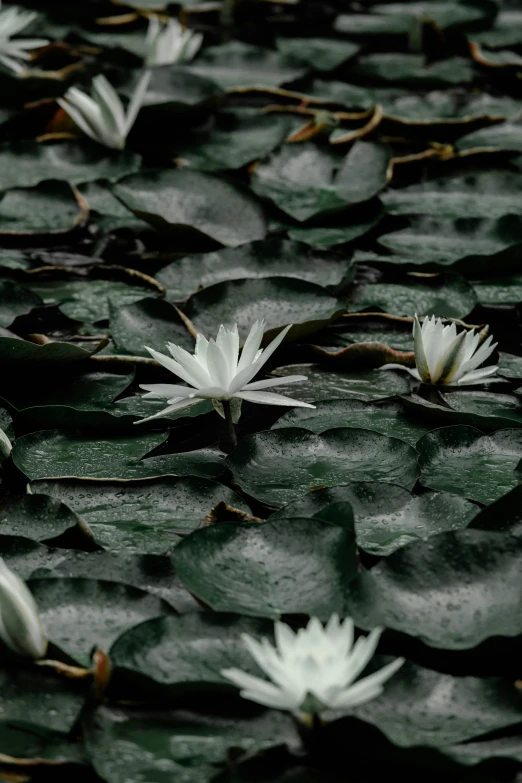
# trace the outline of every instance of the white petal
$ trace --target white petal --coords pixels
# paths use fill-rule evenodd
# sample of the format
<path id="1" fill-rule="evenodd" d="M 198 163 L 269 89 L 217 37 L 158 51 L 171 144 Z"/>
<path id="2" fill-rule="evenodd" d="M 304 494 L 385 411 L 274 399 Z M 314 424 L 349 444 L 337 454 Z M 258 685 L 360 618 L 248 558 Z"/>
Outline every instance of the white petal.
<path id="1" fill-rule="evenodd" d="M 498 366 L 491 365 L 486 367 L 477 369 L 462 376 L 457 382 L 458 385 L 471 385 L 481 383 L 486 378 L 488 378 L 496 373 L 498 369 Z M 498 379 L 500 382 L 502 379 Z"/>
<path id="2" fill-rule="evenodd" d="M 137 85 L 134 93 L 127 109 L 127 113 L 125 129 L 125 135 L 128 135 L 136 120 L 145 98 L 149 85 L 151 77 L 151 71 L 146 71 L 141 78 Z"/>
<path id="3" fill-rule="evenodd" d="M 253 391 L 289 383 L 293 383 L 307 380 L 307 376 L 297 375 L 290 375 L 292 376 L 276 377 L 250 383 L 243 387 L 242 386 L 242 391 Z"/>
<path id="4" fill-rule="evenodd" d="M 163 409 L 159 412 L 149 417 L 135 421 L 134 424 L 139 424 L 163 417 L 167 416 L 169 414 L 177 411 L 187 407 L 190 407 L 200 401 L 188 398 L 184 398 L 179 400 Z"/>
<path id="5" fill-rule="evenodd" d="M 159 383 L 157 384 L 140 384 L 140 388 L 148 392 L 143 398 L 149 398 L 153 397 L 158 398 L 164 398 L 168 399 L 176 396 L 181 397 L 187 397 L 194 391 L 193 388 L 172 384 Z"/>
<path id="6" fill-rule="evenodd" d="M 263 404 L 300 407 L 314 408 L 317 406 L 303 402 L 278 394 L 260 391 L 246 391 L 244 392 L 238 392 L 233 396 L 254 403 Z"/>
<path id="7" fill-rule="evenodd" d="M 408 367 L 403 365 L 393 363 L 389 363 L 377 368 L 380 370 L 400 370 L 408 372 L 412 376 L 417 380 L 421 381 L 420 375 L 417 369 Z"/>
<path id="8" fill-rule="evenodd" d="M 190 372 L 176 360 L 165 355 L 147 346 L 144 346 L 155 360 L 171 372 L 181 378 L 197 389 L 198 385 Z"/>
<path id="9" fill-rule="evenodd" d="M 265 321 L 256 321 L 253 325 L 247 337 L 242 350 L 241 356 L 239 360 L 237 369 L 238 373 L 246 369 L 253 363 L 261 343 L 263 337 L 265 325 Z"/>
<path id="10" fill-rule="evenodd" d="M 167 346 L 173 357 L 191 379 L 189 382 L 198 388 L 209 386 L 215 383 L 210 374 L 198 359 L 179 346 L 168 342 Z"/>

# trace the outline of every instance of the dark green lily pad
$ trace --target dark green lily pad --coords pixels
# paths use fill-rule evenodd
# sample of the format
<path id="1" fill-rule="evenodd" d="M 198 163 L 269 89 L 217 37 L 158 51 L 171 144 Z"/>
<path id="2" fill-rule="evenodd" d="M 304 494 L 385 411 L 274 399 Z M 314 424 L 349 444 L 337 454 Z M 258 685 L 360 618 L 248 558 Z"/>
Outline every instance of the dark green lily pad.
<path id="1" fill-rule="evenodd" d="M 431 488 L 455 493 L 485 504 L 490 504 L 516 486 L 515 468 L 522 457 L 522 431 L 515 429 L 500 430 L 490 435 L 483 435 L 481 431 L 470 426 L 459 425 L 442 428 L 424 436 L 416 445 L 420 455 L 421 481 L 423 485 Z"/>
<path id="2" fill-rule="evenodd" d="M 412 276 L 400 283 L 364 283 L 357 285 L 349 292 L 347 310 L 351 312 L 379 309 L 390 314 L 411 316 L 417 313 L 429 313 L 438 317 L 463 319 L 472 311 L 477 302 L 477 297 L 472 285 L 459 275 L 448 274 L 426 279 Z"/>
<path id="3" fill-rule="evenodd" d="M 262 208 L 244 188 L 211 174 L 196 171 L 165 169 L 131 175 L 120 180 L 113 188 L 114 194 L 138 217 L 165 231 L 178 231 L 196 237 L 211 239 L 222 245 L 233 246 L 264 237 L 267 232 Z"/>
<path id="4" fill-rule="evenodd" d="M 211 478 L 218 476 L 223 470 L 221 453 L 210 448 L 197 451 L 172 454 L 143 459 L 144 455 L 164 442 L 166 434 L 151 434 L 128 436 L 115 434 L 113 438 L 102 438 L 97 435 L 87 435 L 73 432 L 43 431 L 23 436 L 17 440 L 12 454 L 14 462 L 30 480 L 46 478 L 136 479 L 156 477 L 166 475 L 193 475 Z"/>
<path id="5" fill-rule="evenodd" d="M 35 308 L 43 305 L 42 299 L 35 293 L 17 284 L 7 280 L 0 280 L 0 326 L 5 327 L 9 327 L 17 317 L 29 313 Z"/>
<path id="6" fill-rule="evenodd" d="M 275 619 L 286 613 L 303 613 L 327 620 L 333 612 L 342 612 L 348 583 L 356 576 L 358 567 L 353 529 L 323 523 L 317 520 L 295 519 L 253 524 L 217 524 L 193 533 L 181 542 L 175 550 L 174 561 L 183 584 L 194 594 L 215 610 L 221 612 L 232 612 Z"/>
<path id="7" fill-rule="evenodd" d="M 303 243 L 275 238 L 270 238 L 236 248 L 226 249 L 202 255 L 190 255 L 176 261 L 161 269 L 156 278 L 166 289 L 168 299 L 183 299 L 199 289 L 205 288 L 225 280 L 284 277 L 300 279 L 326 287 L 332 290 L 341 289 L 350 281 L 353 275 L 353 269 L 347 254 L 340 252 L 330 252 L 311 248 Z"/>
<path id="8" fill-rule="evenodd" d="M 57 234 L 67 233 L 86 222 L 87 216 L 86 210 L 80 206 L 70 185 L 64 182 L 49 180 L 31 188 L 15 188 L 5 192 L 0 201 L 0 235 L 30 237 L 34 235 Z"/>
<path id="9" fill-rule="evenodd" d="M 392 371 L 382 372 L 375 370 L 343 373 L 328 370 L 321 367 L 309 364 L 302 364 L 280 367 L 272 374 L 279 376 L 299 374 L 307 376 L 307 381 L 292 384 L 292 394 L 301 401 L 314 403 L 321 400 L 340 399 L 355 399 L 369 402 L 393 397 L 399 394 L 409 393 L 409 385 L 406 374 Z"/>
<path id="10" fill-rule="evenodd" d="M 290 323 L 294 324 L 287 339 L 301 337 L 317 331 L 340 315 L 344 308 L 344 301 L 334 297 L 325 289 L 308 281 L 284 277 L 271 277 L 273 278 L 229 280 L 218 283 L 192 295 L 185 306 L 185 313 L 202 333 L 209 336 L 216 334 L 221 323 L 229 327 L 237 323 L 241 339 L 246 337 L 253 323 L 258 319 L 265 319 L 268 332 L 274 332 Z"/>
<path id="11" fill-rule="evenodd" d="M 111 300 L 109 304 L 110 320 L 110 329 L 116 348 L 119 353 L 152 358 L 144 346 L 150 347 L 161 352 L 165 352 L 167 342 L 172 342 L 191 352 L 194 348 L 194 340 L 189 333 L 181 317 L 174 306 L 164 300 L 152 298 L 143 298 L 136 302 L 123 307 L 117 302 Z"/>
<path id="12" fill-rule="evenodd" d="M 88 524 L 98 544 L 112 551 L 161 554 L 178 542 L 178 534 L 186 534 L 200 526 L 213 507 L 221 501 L 249 513 L 249 508 L 239 496 L 228 488 L 209 480 L 192 476 L 182 477 L 167 477 L 145 481 L 101 482 L 71 480 L 31 482 L 31 491 L 39 499 L 41 493 L 63 501 Z M 20 533 L 19 529 L 13 529 L 13 533 Z"/>
<path id="13" fill-rule="evenodd" d="M 443 532 L 460 529 L 467 526 L 477 513 L 477 507 L 468 501 L 451 494 L 431 492 L 416 496 L 402 487 L 389 483 L 367 481 L 314 490 L 302 496 L 273 514 L 269 519 L 315 518 L 321 520 L 339 511 L 344 518 L 343 506 L 348 503 L 353 510 L 357 543 L 359 547 L 374 555 L 386 556 L 409 543 L 421 539 L 426 539 Z"/>
<path id="14" fill-rule="evenodd" d="M 351 584 L 347 610 L 358 626 L 367 629 L 382 625 L 419 638 L 430 646 L 449 650 L 470 649 L 491 636 L 518 636 L 522 629 L 520 606 L 522 598 L 518 576 L 522 554 L 522 542 L 492 532 L 470 529 L 440 534 L 426 541 L 412 543 L 394 553 L 370 570 L 363 573 Z"/>
<path id="15" fill-rule="evenodd" d="M 386 174 L 391 153 L 386 145 L 371 142 L 357 141 L 344 158 L 328 150 L 324 150 L 313 144 L 286 145 L 255 168 L 252 180 L 252 187 L 257 194 L 271 200 L 284 212 L 299 221 L 305 221 L 313 217 L 338 211 L 347 206 L 367 201 L 379 193 L 386 185 Z"/>
<path id="16" fill-rule="evenodd" d="M 293 500 L 305 491 L 314 488 L 345 483 L 347 479 L 358 481 L 379 480 L 397 483 L 411 489 L 417 480 L 418 472 L 416 453 L 412 447 L 397 439 L 363 429 L 338 428 L 326 431 L 320 436 L 298 428 L 288 428 L 263 433 L 244 439 L 228 459 L 228 464 L 234 475 L 234 480 L 249 494 L 271 505 L 279 507 Z"/>
<path id="17" fill-rule="evenodd" d="M 48 179 L 62 180 L 75 184 L 101 178 L 111 181 L 136 171 L 140 166 L 140 157 L 128 151 L 120 151 L 111 154 L 110 150 L 87 140 L 49 144 L 44 144 L 25 139 L 20 141 L 6 142 L 0 146 L 0 190 L 12 188 L 30 188 Z"/>
<path id="18" fill-rule="evenodd" d="M 326 399 L 317 402 L 315 409 L 299 408 L 290 411 L 284 415 L 273 425 L 272 430 L 284 429 L 290 427 L 300 427 L 319 434 L 325 431 L 339 427 L 348 427 L 374 431 L 391 437 L 400 439 L 413 446 L 425 434 L 430 431 L 430 427 L 405 415 L 404 411 L 400 404 L 394 401 L 373 404 L 362 400 L 346 399 Z"/>

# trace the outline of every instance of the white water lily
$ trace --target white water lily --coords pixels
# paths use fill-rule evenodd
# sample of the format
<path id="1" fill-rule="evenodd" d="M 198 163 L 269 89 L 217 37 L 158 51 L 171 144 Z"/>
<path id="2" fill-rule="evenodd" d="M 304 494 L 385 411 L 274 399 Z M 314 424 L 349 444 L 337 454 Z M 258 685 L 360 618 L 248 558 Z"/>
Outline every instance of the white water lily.
<path id="1" fill-rule="evenodd" d="M 335 613 L 324 627 L 317 618 L 312 618 L 306 627 L 294 633 L 289 626 L 281 622 L 275 624 L 275 647 L 264 637 L 260 642 L 247 634 L 242 635 L 243 642 L 258 665 L 270 677 L 268 681 L 235 668 L 222 670 L 221 674 L 240 688 L 242 697 L 273 708 L 291 711 L 299 717 L 315 713 L 321 714 L 324 710 L 345 711 L 373 699 L 382 692 L 384 683 L 405 663 L 401 657 L 379 670 L 355 682 L 374 655 L 382 630 L 376 627 L 367 637 L 361 637 L 354 643 L 354 625 L 351 618 L 346 618 L 343 623 Z"/>
<path id="2" fill-rule="evenodd" d="M 145 60 L 146 66 L 157 66 L 188 62 L 191 61 L 202 45 L 203 35 L 192 30 L 183 28 L 177 19 L 170 19 L 166 25 L 162 25 L 156 16 L 151 16 L 146 36 L 147 54 Z"/>
<path id="3" fill-rule="evenodd" d="M 14 6 L 2 8 L 0 2 L 0 62 L 19 74 L 26 71 L 16 60 L 29 60 L 31 56 L 29 50 L 44 46 L 50 42 L 46 39 L 29 38 L 25 39 L 14 38 L 38 17 L 37 12 L 29 12 Z"/>
<path id="4" fill-rule="evenodd" d="M 9 569 L 1 557 L 0 559 L 0 638 L 9 648 L 20 655 L 37 659 L 42 658 L 46 653 L 48 642 L 35 600 L 24 582 Z"/>
<path id="5" fill-rule="evenodd" d="M 306 380 L 306 376 L 295 375 L 251 382 L 283 340 L 292 325 L 286 326 L 264 350 L 259 350 L 265 328 L 265 321 L 256 321 L 252 327 L 239 357 L 239 336 L 237 324 L 231 330 L 220 325 L 217 338 L 208 340 L 199 333 L 197 337 L 194 356 L 172 342 L 167 344 L 171 357 L 150 348 L 146 348 L 154 359 L 189 385 L 163 384 L 144 384 L 139 387 L 148 392 L 144 397 L 153 398 L 167 398 L 168 406 L 160 412 L 137 423 L 150 420 L 181 409 L 202 399 L 213 399 L 215 409 L 223 416 L 222 401 L 234 403 L 233 408 L 234 421 L 238 420 L 241 400 L 262 404 L 307 407 L 312 408 L 316 406 L 264 390 L 271 387 Z"/>
<path id="6" fill-rule="evenodd" d="M 120 97 L 104 75 L 97 75 L 92 82 L 93 98 L 76 87 L 70 87 L 62 98 L 56 99 L 58 103 L 84 133 L 96 142 L 113 149 L 124 149 L 128 134 L 135 122 L 141 108 L 150 80 L 151 73 L 147 71 L 142 76 L 137 85 L 126 112 Z"/>
<path id="7" fill-rule="evenodd" d="M 426 384 L 455 385 L 471 385 L 481 383 L 484 379 L 494 375 L 499 367 L 495 365 L 480 367 L 493 352 L 497 345 L 491 335 L 480 345 L 481 335 L 474 330 L 464 330 L 458 333 L 455 324 L 443 325 L 442 319 L 424 317 L 422 327 L 416 314 L 413 329 L 416 368 L 412 369 L 396 364 L 387 364 L 381 367 L 382 370 L 391 369 L 405 370 L 418 380 Z"/>

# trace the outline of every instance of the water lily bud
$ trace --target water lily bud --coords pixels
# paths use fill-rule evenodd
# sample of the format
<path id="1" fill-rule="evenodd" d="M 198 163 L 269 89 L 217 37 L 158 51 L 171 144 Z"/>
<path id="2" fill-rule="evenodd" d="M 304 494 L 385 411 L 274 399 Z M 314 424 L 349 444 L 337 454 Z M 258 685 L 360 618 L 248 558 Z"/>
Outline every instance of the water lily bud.
<path id="1" fill-rule="evenodd" d="M 36 659 L 43 658 L 47 650 L 48 642 L 35 600 L 24 582 L 9 569 L 1 557 L 0 559 L 0 639 L 12 650 L 18 654 Z"/>

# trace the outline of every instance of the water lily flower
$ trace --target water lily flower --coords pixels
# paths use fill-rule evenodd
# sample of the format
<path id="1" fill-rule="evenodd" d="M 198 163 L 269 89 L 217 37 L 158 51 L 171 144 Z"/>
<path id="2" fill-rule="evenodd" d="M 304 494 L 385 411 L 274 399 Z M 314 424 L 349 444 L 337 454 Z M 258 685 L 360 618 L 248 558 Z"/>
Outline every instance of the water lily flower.
<path id="1" fill-rule="evenodd" d="M 143 102 L 149 83 L 151 74 L 147 71 L 142 76 L 137 85 L 126 112 L 119 96 L 113 87 L 103 75 L 96 76 L 92 82 L 93 98 L 76 87 L 69 88 L 63 98 L 57 99 L 58 105 L 66 111 L 80 129 L 93 140 L 105 146 L 115 149 L 124 149 L 128 134 L 135 122 Z"/>
<path id="2" fill-rule="evenodd" d="M 0 639 L 12 650 L 18 654 L 36 659 L 42 658 L 46 653 L 48 642 L 35 600 L 24 582 L 9 569 L 1 557 L 0 559 Z"/>
<path id="3" fill-rule="evenodd" d="M 26 72 L 16 60 L 29 60 L 31 56 L 28 51 L 49 44 L 48 39 L 14 39 L 13 37 L 23 31 L 39 15 L 35 12 L 28 12 L 15 6 L 2 9 L 0 4 L 0 62 L 18 73 Z"/>
<path id="4" fill-rule="evenodd" d="M 474 330 L 464 330 L 458 333 L 455 324 L 443 325 L 442 319 L 424 317 L 422 327 L 416 314 L 413 329 L 416 368 L 412 369 L 396 364 L 386 364 L 379 369 L 396 369 L 405 370 L 418 380 L 426 384 L 457 385 L 471 385 L 480 383 L 486 378 L 494 375 L 499 366 L 494 365 L 480 367 L 493 352 L 498 343 L 492 343 L 493 337 L 489 336 L 480 346 L 481 335 Z"/>
<path id="5" fill-rule="evenodd" d="M 177 19 L 169 19 L 168 23 L 163 26 L 155 15 L 150 18 L 146 38 L 147 54 L 145 60 L 146 66 L 157 66 L 188 62 L 193 58 L 200 48 L 203 40 L 203 35 L 192 30 L 183 28 Z"/>
<path id="6" fill-rule="evenodd" d="M 343 623 L 335 613 L 324 627 L 317 618 L 312 618 L 306 627 L 294 633 L 289 626 L 281 622 L 275 623 L 275 647 L 264 637 L 260 642 L 247 634 L 242 635 L 243 642 L 256 662 L 271 681 L 265 680 L 235 668 L 222 670 L 221 674 L 240 688 L 242 697 L 269 707 L 293 712 L 300 719 L 329 710 L 344 712 L 376 697 L 382 692 L 384 683 L 403 665 L 405 659 L 399 658 L 377 671 L 355 682 L 373 656 L 383 629 L 377 627 L 366 637 L 360 637 L 354 645 L 354 624 L 351 618 L 346 618 Z"/>
<path id="7" fill-rule="evenodd" d="M 295 375 L 251 382 L 283 340 L 292 325 L 286 326 L 264 350 L 259 350 L 265 328 L 265 321 L 256 321 L 252 327 L 239 357 L 239 337 L 237 324 L 231 330 L 220 325 L 217 338 L 208 340 L 199 333 L 197 337 L 194 356 L 175 344 L 167 343 L 171 356 L 165 355 L 151 348 L 146 348 L 154 359 L 189 385 L 163 384 L 144 384 L 139 387 L 148 392 L 144 398 L 167 398 L 169 406 L 153 416 L 143 419 L 139 423 L 163 416 L 205 399 L 213 400 L 215 409 L 224 417 L 222 402 L 231 402 L 234 423 L 239 419 L 241 400 L 260 404 L 309 407 L 316 406 L 264 390 L 271 387 L 306 380 L 306 376 Z"/>

